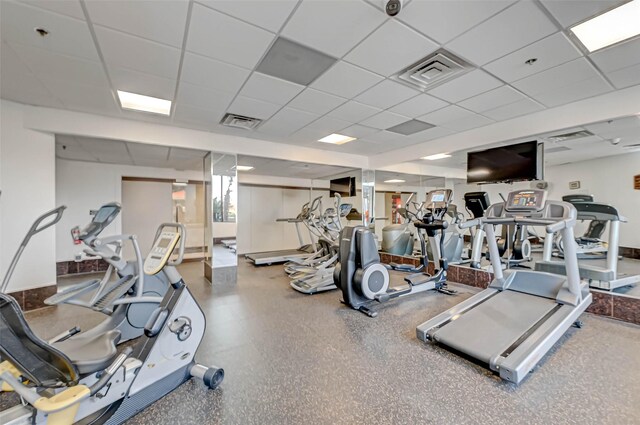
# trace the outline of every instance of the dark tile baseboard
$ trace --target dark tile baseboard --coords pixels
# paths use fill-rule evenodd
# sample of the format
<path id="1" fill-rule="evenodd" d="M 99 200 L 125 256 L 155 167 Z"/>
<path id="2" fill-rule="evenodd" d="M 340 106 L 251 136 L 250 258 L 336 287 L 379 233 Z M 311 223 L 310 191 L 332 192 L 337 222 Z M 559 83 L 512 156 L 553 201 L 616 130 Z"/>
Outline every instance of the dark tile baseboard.
<path id="1" fill-rule="evenodd" d="M 77 262 L 75 261 L 64 261 L 56 263 L 56 275 L 61 276 L 95 272 L 106 271 L 108 267 L 108 263 L 101 259 L 91 259 Z"/>
<path id="2" fill-rule="evenodd" d="M 9 295 L 15 298 L 23 311 L 27 311 L 42 308 L 47 306 L 44 302 L 45 299 L 53 295 L 57 292 L 57 286 L 55 285 L 48 286 L 10 293 Z"/>
<path id="3" fill-rule="evenodd" d="M 640 259 L 640 248 L 623 247 L 619 247 L 619 255 L 626 258 L 636 259 Z"/>

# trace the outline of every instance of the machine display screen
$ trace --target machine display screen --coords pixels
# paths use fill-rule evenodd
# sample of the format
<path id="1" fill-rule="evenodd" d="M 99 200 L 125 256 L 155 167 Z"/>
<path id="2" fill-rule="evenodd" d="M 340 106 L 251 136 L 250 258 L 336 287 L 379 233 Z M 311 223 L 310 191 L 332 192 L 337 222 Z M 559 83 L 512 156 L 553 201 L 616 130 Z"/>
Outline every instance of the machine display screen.
<path id="1" fill-rule="evenodd" d="M 521 192 L 514 195 L 510 207 L 528 207 L 537 208 L 537 194 L 534 192 Z"/>
<path id="2" fill-rule="evenodd" d="M 171 239 L 167 238 L 163 238 L 158 242 L 157 247 L 162 248 L 167 248 L 169 244 L 171 241 Z"/>
<path id="3" fill-rule="evenodd" d="M 99 223 L 103 223 L 113 214 L 117 211 L 117 208 L 113 207 L 107 207 L 105 208 L 100 208 L 94 217 L 92 221 L 95 222 Z"/>
<path id="4" fill-rule="evenodd" d="M 437 193 L 433 195 L 431 199 L 431 202 L 443 202 L 445 201 L 445 197 L 444 193 Z"/>

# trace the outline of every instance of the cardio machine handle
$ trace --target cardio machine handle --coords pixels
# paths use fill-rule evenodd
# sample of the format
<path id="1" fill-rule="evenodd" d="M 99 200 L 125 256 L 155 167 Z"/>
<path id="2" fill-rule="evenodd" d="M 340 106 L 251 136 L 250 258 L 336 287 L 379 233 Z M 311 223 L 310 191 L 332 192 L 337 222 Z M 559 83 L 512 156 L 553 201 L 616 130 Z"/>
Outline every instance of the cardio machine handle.
<path id="1" fill-rule="evenodd" d="M 465 229 L 478 226 L 482 224 L 482 219 L 480 218 L 475 218 L 477 219 L 468 220 L 459 224 L 459 228 L 461 229 Z"/>
<path id="2" fill-rule="evenodd" d="M 176 229 L 179 231 L 180 237 L 178 244 L 178 257 L 175 261 L 169 260 L 167 261 L 167 265 L 172 266 L 177 266 L 181 264 L 183 260 L 185 249 L 187 233 L 186 231 L 186 227 L 181 223 L 166 222 L 161 224 L 158 228 L 155 235 L 152 246 L 156 244 L 155 243 L 160 236 L 162 232 L 165 227 L 171 227 Z"/>

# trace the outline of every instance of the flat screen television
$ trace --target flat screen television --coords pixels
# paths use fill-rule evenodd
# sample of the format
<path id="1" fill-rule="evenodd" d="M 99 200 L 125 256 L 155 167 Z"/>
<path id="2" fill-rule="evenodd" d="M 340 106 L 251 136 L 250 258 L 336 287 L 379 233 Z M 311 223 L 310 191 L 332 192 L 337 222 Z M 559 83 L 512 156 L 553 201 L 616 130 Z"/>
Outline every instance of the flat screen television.
<path id="1" fill-rule="evenodd" d="M 543 144 L 536 141 L 531 141 L 517 144 L 468 153 L 467 160 L 467 183 L 493 183 L 535 180 L 542 180 L 544 176 L 544 167 Z"/>
<path id="2" fill-rule="evenodd" d="M 330 196 L 333 197 L 337 193 L 344 197 L 352 197 L 356 196 L 356 184 L 355 177 L 346 177 L 337 179 L 330 180 Z"/>

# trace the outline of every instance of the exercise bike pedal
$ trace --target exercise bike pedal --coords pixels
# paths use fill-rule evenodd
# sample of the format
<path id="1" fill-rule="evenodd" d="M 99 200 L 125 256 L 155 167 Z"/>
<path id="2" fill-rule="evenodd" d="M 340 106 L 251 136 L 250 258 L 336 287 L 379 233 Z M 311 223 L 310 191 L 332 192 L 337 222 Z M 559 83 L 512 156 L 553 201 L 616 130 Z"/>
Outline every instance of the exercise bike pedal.
<path id="1" fill-rule="evenodd" d="M 365 314 L 369 317 L 375 318 L 378 314 L 378 312 L 372 310 L 365 306 L 360 306 L 357 310 Z"/>
<path id="2" fill-rule="evenodd" d="M 449 295 L 456 295 L 458 292 L 456 290 L 448 289 L 445 284 L 441 286 L 436 288 L 437 291 L 444 294 Z"/>

